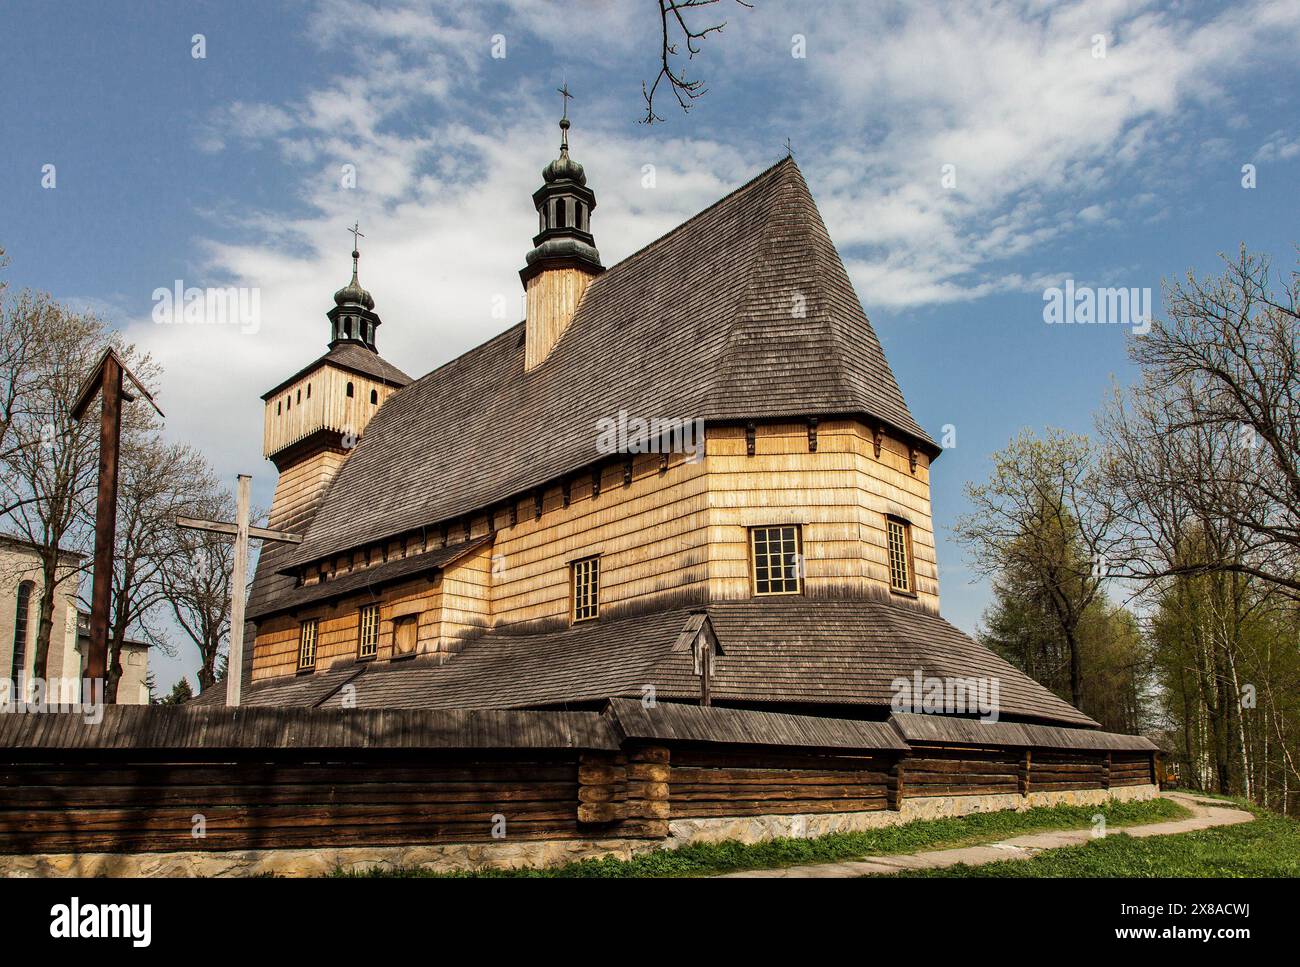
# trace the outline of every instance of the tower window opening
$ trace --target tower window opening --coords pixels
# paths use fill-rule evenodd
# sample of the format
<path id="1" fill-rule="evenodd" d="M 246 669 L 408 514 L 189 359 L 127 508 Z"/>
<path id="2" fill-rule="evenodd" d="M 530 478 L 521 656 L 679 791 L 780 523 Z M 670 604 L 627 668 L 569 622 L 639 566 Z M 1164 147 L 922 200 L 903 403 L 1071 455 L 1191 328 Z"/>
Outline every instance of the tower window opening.
<path id="1" fill-rule="evenodd" d="M 378 399 L 377 390 L 373 389 L 372 388 L 370 396 L 370 401 L 372 405 L 377 405 Z"/>
<path id="2" fill-rule="evenodd" d="M 346 386 L 346 396 L 351 399 L 354 395 L 354 387 L 352 382 L 348 382 Z"/>

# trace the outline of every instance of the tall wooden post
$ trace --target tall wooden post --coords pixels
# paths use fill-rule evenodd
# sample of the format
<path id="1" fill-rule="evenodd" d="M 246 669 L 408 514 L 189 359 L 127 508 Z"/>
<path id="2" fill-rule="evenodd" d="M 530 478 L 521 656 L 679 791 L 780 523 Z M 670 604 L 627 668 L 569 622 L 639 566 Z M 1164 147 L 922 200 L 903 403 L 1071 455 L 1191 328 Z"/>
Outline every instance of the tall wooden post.
<path id="1" fill-rule="evenodd" d="M 103 354 L 83 384 L 71 409 L 71 416 L 78 421 L 84 418 L 95 396 L 101 396 L 101 419 L 90 632 L 84 677 L 89 680 L 106 680 L 108 668 L 108 629 L 112 590 L 122 404 L 136 399 L 124 390 L 125 379 L 163 416 L 151 394 L 125 366 L 116 352 L 110 346 Z"/>
<path id="2" fill-rule="evenodd" d="M 241 697 L 246 577 L 249 540 L 249 526 L 251 475 L 238 474 L 236 528 L 231 593 L 231 623 L 229 643 L 227 673 L 227 706 L 236 707 L 240 705 Z"/>
<path id="3" fill-rule="evenodd" d="M 110 353 L 105 358 L 100 373 L 100 389 L 102 400 L 95 531 L 94 564 L 90 634 L 85 672 L 85 678 L 107 680 L 109 610 L 112 591 L 122 399 L 122 368 L 115 354 Z"/>

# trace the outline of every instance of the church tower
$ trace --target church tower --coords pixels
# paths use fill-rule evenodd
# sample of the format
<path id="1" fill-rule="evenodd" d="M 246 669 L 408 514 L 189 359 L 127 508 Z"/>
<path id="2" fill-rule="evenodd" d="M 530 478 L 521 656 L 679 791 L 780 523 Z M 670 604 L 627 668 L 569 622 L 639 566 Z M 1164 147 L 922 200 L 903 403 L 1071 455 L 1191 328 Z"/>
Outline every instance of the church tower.
<path id="1" fill-rule="evenodd" d="M 359 251 L 354 242 L 363 236 L 354 225 L 353 268 L 350 282 L 334 294 L 334 306 L 327 312 L 330 328 L 326 353 L 264 395 L 264 455 L 274 462 L 280 474 L 268 523 L 273 528 L 294 530 L 309 522 L 325 490 L 385 399 L 412 380 L 376 352 L 376 332 L 381 322 L 372 296 L 359 282 Z"/>
<path id="2" fill-rule="evenodd" d="M 587 186 L 583 167 L 569 156 L 567 102 L 571 96 L 566 87 L 561 90 L 566 108 L 560 123 L 562 137 L 559 157 L 547 164 L 542 173 L 544 184 L 532 196 L 539 219 L 539 229 L 520 275 L 526 294 L 526 338 L 525 369 L 530 370 L 543 363 L 569 324 L 588 285 L 604 269 L 590 230 L 590 216 L 596 206 L 595 194 Z"/>

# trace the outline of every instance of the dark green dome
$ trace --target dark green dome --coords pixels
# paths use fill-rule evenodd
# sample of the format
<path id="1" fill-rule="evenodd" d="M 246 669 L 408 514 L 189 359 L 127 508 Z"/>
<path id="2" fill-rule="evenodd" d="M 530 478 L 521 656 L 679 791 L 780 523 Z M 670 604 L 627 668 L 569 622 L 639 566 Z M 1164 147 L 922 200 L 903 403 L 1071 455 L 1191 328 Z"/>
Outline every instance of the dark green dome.
<path id="1" fill-rule="evenodd" d="M 565 118 L 559 123 L 563 133 L 560 156 L 546 165 L 542 173 L 544 181 L 549 184 L 559 180 L 569 180 L 585 186 L 586 180 L 582 165 L 569 157 L 567 139 L 567 131 L 570 122 Z"/>
<path id="2" fill-rule="evenodd" d="M 354 262 L 354 271 L 350 282 L 334 294 L 334 300 L 337 306 L 350 305 L 360 305 L 367 309 L 373 309 L 375 304 L 373 298 L 369 292 L 359 284 L 357 269 L 357 261 L 359 257 L 359 252 L 354 250 L 352 254 Z"/>

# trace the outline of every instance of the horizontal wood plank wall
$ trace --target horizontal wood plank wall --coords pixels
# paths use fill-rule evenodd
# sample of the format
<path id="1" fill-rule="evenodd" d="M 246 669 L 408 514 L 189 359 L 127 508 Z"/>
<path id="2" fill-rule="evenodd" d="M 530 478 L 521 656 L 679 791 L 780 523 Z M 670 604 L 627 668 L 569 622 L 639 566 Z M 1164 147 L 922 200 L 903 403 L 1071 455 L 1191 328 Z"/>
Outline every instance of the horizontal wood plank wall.
<path id="1" fill-rule="evenodd" d="M 1108 784 L 1108 775 L 1106 754 L 1094 752 L 1070 752 L 1035 750 L 1032 756 L 1029 787 L 1031 792 L 1065 791 L 1106 788 Z"/>
<path id="2" fill-rule="evenodd" d="M 918 452 L 916 471 L 911 471 L 907 447 L 886 435 L 877 458 L 870 430 L 855 421 L 826 421 L 817 428 L 817 451 L 811 452 L 806 424 L 763 425 L 755 428 L 755 454 L 750 456 L 744 427 L 711 428 L 708 437 L 710 586 L 714 600 L 742 600 L 752 596 L 748 527 L 792 523 L 802 524 L 806 570 L 805 593 L 813 598 L 861 594 L 870 589 L 890 593 L 885 523 L 888 514 L 910 521 L 918 597 L 923 604 L 938 609 L 938 586 L 927 458 Z"/>
<path id="3" fill-rule="evenodd" d="M 321 429 L 361 435 L 369 421 L 395 389 L 381 382 L 327 364 L 310 372 L 266 401 L 264 408 L 264 456 L 269 456 Z M 350 381 L 353 385 L 353 395 L 349 398 L 345 389 Z M 377 393 L 377 404 L 370 403 L 371 391 Z M 307 386 L 311 385 L 311 396 L 307 396 Z"/>
<path id="4" fill-rule="evenodd" d="M 449 654 L 458 651 L 466 639 L 481 633 L 490 627 L 492 619 L 492 590 L 493 550 L 490 545 L 486 545 L 448 567 L 442 578 L 441 625 L 434 640 L 429 643 L 428 649 L 422 639 L 421 651 L 432 649 Z M 422 633 L 425 615 L 421 615 Z"/>
<path id="5" fill-rule="evenodd" d="M 934 748 L 914 747 L 910 755 L 903 760 L 905 798 L 963 795 L 1016 794 L 1021 791 L 1022 754 L 1014 750 Z M 1033 758 L 1034 771 L 1030 774 L 1035 778 L 1039 754 L 1035 751 Z M 1037 788 L 1036 781 L 1031 780 L 1031 789 Z"/>
<path id="6" fill-rule="evenodd" d="M 505 841 L 577 838 L 577 754 L 525 758 L 487 755 L 410 763 L 365 761 L 256 763 L 101 761 L 77 764 L 28 763 L 0 765 L 0 852 L 155 852 L 493 841 L 494 816 L 505 817 Z M 195 815 L 204 817 L 206 836 L 194 838 Z"/>
<path id="7" fill-rule="evenodd" d="M 781 751 L 761 752 L 674 749 L 672 755 L 669 792 L 672 818 L 686 818 L 781 814 L 871 811 L 888 809 L 888 783 L 892 759 L 881 757 L 800 755 Z"/>
<path id="8" fill-rule="evenodd" d="M 515 509 L 516 524 L 510 526 L 508 513 L 496 514 L 497 532 L 492 590 L 493 621 L 496 627 L 549 619 L 567 620 L 570 607 L 569 562 L 599 553 L 601 617 L 615 617 L 625 608 L 696 594 L 702 600 L 707 582 L 707 487 L 703 461 L 688 462 L 683 454 L 671 454 L 667 472 L 661 474 L 658 454 L 635 455 L 631 485 L 624 486 L 624 471 L 621 462 L 603 468 L 600 493 L 594 497 L 589 473 L 576 476 L 571 482 L 567 509 L 562 486 L 551 487 L 543 494 L 543 516 L 535 520 L 535 498 L 520 499 Z"/>
<path id="9" fill-rule="evenodd" d="M 1112 752 L 1110 771 L 1110 783 L 1111 787 L 1149 784 L 1156 782 L 1152 754 L 1143 752 Z"/>
<path id="10" fill-rule="evenodd" d="M 259 625 L 255 643 L 253 681 L 297 673 L 300 622 L 309 618 L 319 620 L 317 646 L 316 669 L 322 671 L 341 661 L 352 661 L 357 658 L 359 642 L 359 607 L 374 602 L 381 603 L 377 660 L 391 659 L 393 652 L 393 616 L 398 608 L 418 601 L 418 646 L 421 653 L 440 650 L 443 633 L 443 582 L 441 578 L 421 577 L 377 591 L 366 591 L 335 601 L 305 607 L 293 613 L 271 616 Z"/>

